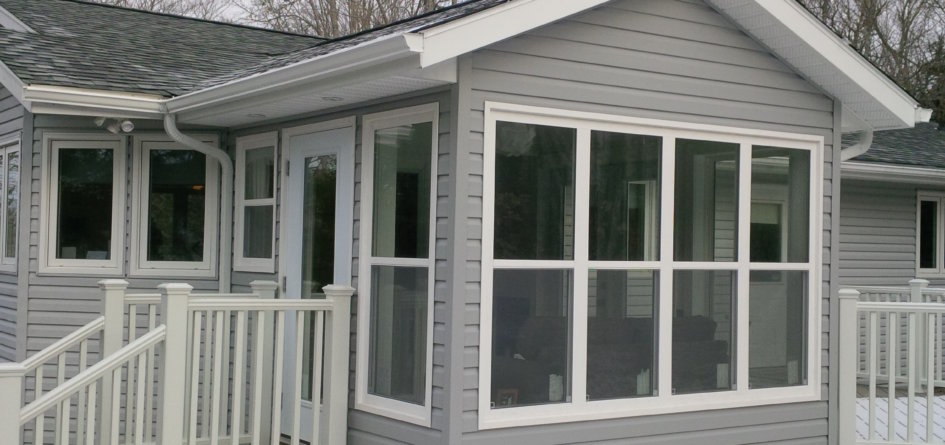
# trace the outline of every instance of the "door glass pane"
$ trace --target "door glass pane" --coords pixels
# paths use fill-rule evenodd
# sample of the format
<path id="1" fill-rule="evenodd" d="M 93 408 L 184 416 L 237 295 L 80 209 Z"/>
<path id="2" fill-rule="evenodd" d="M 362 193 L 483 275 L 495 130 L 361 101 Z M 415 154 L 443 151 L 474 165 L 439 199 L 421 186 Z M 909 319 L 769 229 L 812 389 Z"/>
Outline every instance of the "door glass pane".
<path id="1" fill-rule="evenodd" d="M 674 272 L 673 320 L 672 386 L 675 393 L 679 394 L 726 390 L 734 388 L 735 380 L 734 342 L 735 338 L 734 323 L 736 284 L 734 271 L 678 271 Z"/>
<path id="2" fill-rule="evenodd" d="M 337 155 L 325 155 L 305 158 L 302 210 L 302 267 L 301 299 L 324 298 L 322 288 L 334 281 L 334 254 L 336 181 L 337 177 Z M 303 342 L 303 371 L 302 392 L 304 400 L 311 401 L 311 372 L 314 366 L 312 342 L 314 335 L 314 320 L 309 319 L 305 330 Z"/>
<path id="3" fill-rule="evenodd" d="M 62 259 L 110 259 L 114 160 L 114 151 L 109 149 L 69 149 L 58 149 L 58 209 L 56 257 Z"/>
<path id="4" fill-rule="evenodd" d="M 755 146 L 752 149 L 751 192 L 752 206 L 751 219 L 750 258 L 751 262 L 807 262 L 809 249 L 810 203 L 810 152 L 806 150 L 789 149 L 773 147 Z"/>
<path id="5" fill-rule="evenodd" d="M 496 408 L 569 402 L 571 397 L 571 378 L 570 374 L 572 326 L 572 272 L 568 270 L 495 270 L 494 276 L 491 402 Z"/>
<path id="6" fill-rule="evenodd" d="M 6 235 L 4 251 L 4 256 L 8 258 L 12 258 L 16 256 L 17 250 L 17 222 L 19 199 L 19 152 L 10 152 L 7 157 L 7 173 L 6 177 L 7 181 L 6 194 Z"/>
<path id="7" fill-rule="evenodd" d="M 576 133 L 575 129 L 506 122 L 497 122 L 496 129 L 494 259 L 546 259 L 569 260 L 574 258 L 574 237 L 575 193 L 574 189 Z"/>
<path id="8" fill-rule="evenodd" d="M 265 147 L 263 148 L 250 149 L 245 152 L 245 184 L 244 195 L 245 199 L 262 199 L 274 197 L 274 147 Z"/>
<path id="9" fill-rule="evenodd" d="M 919 225 L 920 237 L 920 244 L 919 248 L 920 258 L 920 268 L 937 268 L 936 248 L 937 242 L 937 225 L 938 205 L 937 201 L 923 201 L 920 202 L 920 221 Z"/>
<path id="10" fill-rule="evenodd" d="M 373 266 L 371 273 L 371 308 L 368 389 L 369 393 L 410 403 L 422 405 L 425 401 L 426 375 L 428 284 L 428 270 L 424 267 Z"/>
<path id="11" fill-rule="evenodd" d="M 593 131 L 591 139 L 591 170 L 589 254 L 591 260 L 640 261 L 654 261 L 659 259 L 660 165 L 662 138 L 658 137 Z"/>
<path id="12" fill-rule="evenodd" d="M 737 247 L 739 144 L 677 139 L 676 144 L 674 244 L 674 256 L 676 261 L 724 261 L 729 262 L 737 260 Z"/>
<path id="13" fill-rule="evenodd" d="M 749 382 L 750 388 L 763 388 L 802 385 L 807 384 L 807 288 L 807 271 L 751 271 L 750 275 Z"/>
<path id="14" fill-rule="evenodd" d="M 152 261 L 191 261 L 195 262 L 203 260 L 205 206 L 206 202 L 206 156 L 198 152 L 189 150 L 148 150 L 150 182 L 148 202 L 148 245 L 147 260 Z"/>
<path id="15" fill-rule="evenodd" d="M 588 293 L 587 358 L 587 393 L 590 400 L 647 396 L 653 395 L 656 388 L 656 303 L 658 299 L 658 272 L 650 270 L 590 270 Z"/>
<path id="16" fill-rule="evenodd" d="M 379 130 L 375 134 L 374 161 L 374 176 L 373 255 L 378 257 L 425 258 L 429 256 L 430 187 L 431 177 L 432 122 L 421 123 Z"/>
<path id="17" fill-rule="evenodd" d="M 243 258 L 272 258 L 273 209 L 273 205 L 261 205 L 259 206 L 245 206 L 244 211 Z"/>

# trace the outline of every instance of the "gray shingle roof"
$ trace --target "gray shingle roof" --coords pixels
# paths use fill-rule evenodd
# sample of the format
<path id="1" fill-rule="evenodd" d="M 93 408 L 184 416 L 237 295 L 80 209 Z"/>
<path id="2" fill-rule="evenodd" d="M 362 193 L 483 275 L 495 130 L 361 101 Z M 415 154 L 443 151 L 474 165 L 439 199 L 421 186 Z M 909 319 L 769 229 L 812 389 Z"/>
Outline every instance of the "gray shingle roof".
<path id="1" fill-rule="evenodd" d="M 38 33 L 34 34 L 0 29 L 0 59 L 25 83 L 153 94 L 169 97 L 180 95 L 282 67 L 388 35 L 423 29 L 450 21 L 508 1 L 504 0 L 475 0 L 381 28 L 334 40 L 329 40 L 252 28 L 106 6 L 74 0 L 0 0 L 0 5 Z"/>
<path id="2" fill-rule="evenodd" d="M 866 153 L 852 159 L 856 161 L 892 164 L 934 168 L 945 168 L 945 129 L 934 123 L 917 124 L 913 129 L 881 131 L 875 132 L 872 146 Z M 850 145 L 849 138 L 844 138 L 844 146 Z"/>

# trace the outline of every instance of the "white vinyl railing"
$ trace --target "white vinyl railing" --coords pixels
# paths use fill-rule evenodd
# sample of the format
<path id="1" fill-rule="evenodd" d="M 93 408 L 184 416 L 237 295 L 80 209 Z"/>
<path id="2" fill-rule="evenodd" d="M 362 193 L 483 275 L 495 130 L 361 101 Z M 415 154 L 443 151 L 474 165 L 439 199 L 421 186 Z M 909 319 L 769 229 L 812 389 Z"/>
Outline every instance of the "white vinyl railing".
<path id="1" fill-rule="evenodd" d="M 945 417 L 941 407 L 935 408 L 945 384 L 943 364 L 945 305 L 937 301 L 936 290 L 928 291 L 920 280 L 913 280 L 911 288 L 864 288 L 864 293 L 851 289 L 840 289 L 840 357 L 840 445 L 859 443 L 881 444 L 886 443 L 924 444 L 940 442 L 939 419 Z M 858 386 L 863 400 L 858 403 Z"/>
<path id="2" fill-rule="evenodd" d="M 252 282 L 253 294 L 196 294 L 188 284 L 161 284 L 161 294 L 125 294 L 128 283 L 121 280 L 103 280 L 104 315 L 22 363 L 0 364 L 0 442 L 43 444 L 257 444 L 264 443 L 277 445 L 288 436 L 292 444 L 300 443 L 303 422 L 311 422 L 315 443 L 344 444 L 347 430 L 347 388 L 350 323 L 350 298 L 355 290 L 345 286 L 325 286 L 325 300 L 274 300 L 277 286 L 273 281 Z M 307 352 L 313 357 L 310 375 L 314 405 L 310 419 L 301 419 L 303 365 L 302 355 Z M 52 380 L 42 373 L 55 361 L 55 388 L 38 384 L 36 394 L 28 404 L 24 396 L 28 381 Z M 79 373 L 66 380 L 67 352 L 78 348 Z M 90 339 L 97 339 L 102 358 L 93 363 L 88 355 Z M 286 328 L 294 326 L 295 348 L 286 351 Z M 294 380 L 294 392 L 283 394 L 283 375 Z M 311 352 L 303 350 L 305 327 L 311 328 Z M 284 369 L 283 363 L 294 363 L 293 369 Z"/>

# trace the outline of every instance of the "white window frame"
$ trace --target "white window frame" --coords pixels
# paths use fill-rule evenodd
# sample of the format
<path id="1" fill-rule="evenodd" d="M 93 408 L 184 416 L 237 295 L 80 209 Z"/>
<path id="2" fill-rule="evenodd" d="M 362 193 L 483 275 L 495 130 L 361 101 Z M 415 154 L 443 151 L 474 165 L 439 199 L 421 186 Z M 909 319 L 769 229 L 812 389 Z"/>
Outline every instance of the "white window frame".
<path id="1" fill-rule="evenodd" d="M 9 172 L 10 170 L 9 159 L 10 154 L 15 153 L 20 154 L 20 140 L 17 138 L 12 140 L 0 141 L 0 159 L 2 159 L 0 166 L 3 172 L 2 177 L 2 184 L 0 184 L 0 197 L 3 201 L 0 204 L 0 218 L 0 270 L 4 271 L 15 272 L 16 270 L 18 251 L 17 233 L 7 233 L 7 220 L 8 216 L 7 207 L 8 201 L 6 196 L 9 182 Z M 11 235 L 14 240 L 14 255 L 10 257 L 6 255 L 6 243 Z M 17 232 L 19 231 L 19 214 L 22 201 L 19 196 L 16 214 L 14 220 Z M 18 156 L 19 162 L 20 167 L 22 167 L 22 156 Z M 17 191 L 21 192 L 20 184 L 17 184 Z M 22 168 L 20 168 L 19 174 L 22 174 Z"/>
<path id="2" fill-rule="evenodd" d="M 355 403 L 356 409 L 427 427 L 431 425 L 432 401 L 433 336 L 436 228 L 437 171 L 439 110 L 438 102 L 413 107 L 366 115 L 362 118 L 361 193 L 358 311 L 358 334 Z M 376 265 L 426 267 L 428 271 L 427 296 L 427 334 L 424 403 L 419 405 L 370 394 L 368 388 L 371 297 L 371 268 Z M 432 121 L 430 197 L 428 256 L 422 259 L 376 257 L 372 256 L 374 165 L 374 139 L 376 130 Z"/>
<path id="3" fill-rule="evenodd" d="M 918 191 L 916 201 L 916 234 L 915 257 L 916 277 L 921 278 L 940 278 L 945 277 L 945 243 L 943 237 L 945 234 L 945 222 L 942 221 L 945 216 L 945 191 Z M 924 201 L 936 202 L 936 223 L 935 268 L 920 268 L 921 254 L 921 203 Z"/>
<path id="4" fill-rule="evenodd" d="M 43 146 L 41 202 L 41 234 L 39 242 L 39 257 L 38 274 L 71 274 L 101 276 L 114 276 L 123 274 L 124 251 L 123 246 L 124 237 L 126 177 L 126 140 L 124 136 L 117 135 L 82 133 L 48 133 L 43 136 Z M 60 148 L 87 149 L 113 149 L 113 180 L 111 234 L 110 250 L 111 258 L 107 260 L 79 259 L 58 259 L 55 251 L 58 238 L 58 152 Z"/>
<path id="5" fill-rule="evenodd" d="M 265 133 L 237 138 L 236 143 L 236 161 L 234 224 L 234 262 L 233 266 L 235 271 L 270 273 L 275 273 L 277 198 L 278 184 L 279 179 L 277 173 L 278 168 L 279 136 L 278 132 Z M 272 206 L 272 250 L 269 258 L 260 258 L 244 257 L 245 217 L 245 207 Z M 273 157 L 273 194 L 272 198 L 246 199 L 245 195 L 246 169 L 246 152 L 250 150 L 271 147 Z"/>
<path id="6" fill-rule="evenodd" d="M 149 197 L 149 161 L 148 150 L 192 150 L 162 134 L 134 136 L 132 200 L 134 204 L 132 210 L 131 276 L 150 277 L 215 277 L 219 232 L 219 165 L 211 156 L 206 156 L 206 179 L 203 260 L 198 262 L 172 261 L 147 261 L 147 233 Z M 217 147 L 219 142 L 217 135 L 191 135 L 202 142 Z"/>
<path id="7" fill-rule="evenodd" d="M 821 265 L 823 180 L 822 175 L 823 137 L 817 136 L 599 114 L 490 102 L 486 102 L 484 122 L 484 183 L 479 358 L 479 429 L 487 429 L 719 409 L 821 400 Z M 746 333 L 735 337 L 736 388 L 729 391 L 674 395 L 671 388 L 672 358 L 672 310 L 658 311 L 658 375 L 656 396 L 591 402 L 586 399 L 587 285 L 588 269 L 656 270 L 660 273 L 659 307 L 672 308 L 673 272 L 680 270 L 736 270 L 737 294 L 734 313 L 745 314 L 734 321 L 735 332 Z M 497 260 L 493 258 L 496 148 L 496 121 L 576 128 L 576 219 L 574 260 Z M 572 393 L 570 402 L 492 409 L 491 402 L 493 271 L 497 269 L 562 269 L 574 271 L 573 282 Z M 660 260 L 633 262 L 588 261 L 588 240 L 590 177 L 590 143 L 592 130 L 659 136 L 663 138 L 660 237 Z M 731 262 L 693 262 L 675 261 L 673 255 L 675 172 L 675 142 L 677 138 L 739 143 L 738 248 L 738 260 Z M 811 151 L 809 255 L 806 263 L 750 263 L 749 255 L 752 149 L 754 145 L 773 146 Z M 807 354 L 807 384 L 801 386 L 749 389 L 749 272 L 754 270 L 803 271 L 808 273 Z"/>

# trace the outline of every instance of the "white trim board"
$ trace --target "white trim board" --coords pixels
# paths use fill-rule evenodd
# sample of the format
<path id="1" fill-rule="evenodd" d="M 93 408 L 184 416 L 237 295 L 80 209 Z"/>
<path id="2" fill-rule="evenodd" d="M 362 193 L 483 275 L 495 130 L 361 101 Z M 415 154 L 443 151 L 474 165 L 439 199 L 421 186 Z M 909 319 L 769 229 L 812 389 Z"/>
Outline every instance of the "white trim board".
<path id="1" fill-rule="evenodd" d="M 277 194 L 279 181 L 278 172 L 279 159 L 278 155 L 279 139 L 278 131 L 264 133 L 241 137 L 236 139 L 236 149 L 234 191 L 235 196 L 234 205 L 234 224 L 233 271 L 274 273 L 276 249 L 276 229 L 277 219 L 276 204 L 278 200 Z M 271 247 L 269 258 L 244 257 L 245 225 L 245 207 L 261 207 L 272 206 Z M 271 149 L 273 162 L 273 195 L 268 198 L 260 198 L 247 201 L 245 197 L 246 169 L 246 152 L 254 149 Z"/>
<path id="2" fill-rule="evenodd" d="M 841 168 L 841 179 L 853 179 L 886 182 L 896 182 L 935 185 L 941 185 L 945 178 L 945 169 L 879 163 L 855 161 L 843 161 Z"/>
<path id="3" fill-rule="evenodd" d="M 35 33 L 35 31 L 6 9 L 0 6 L 0 27 L 17 32 Z"/>

